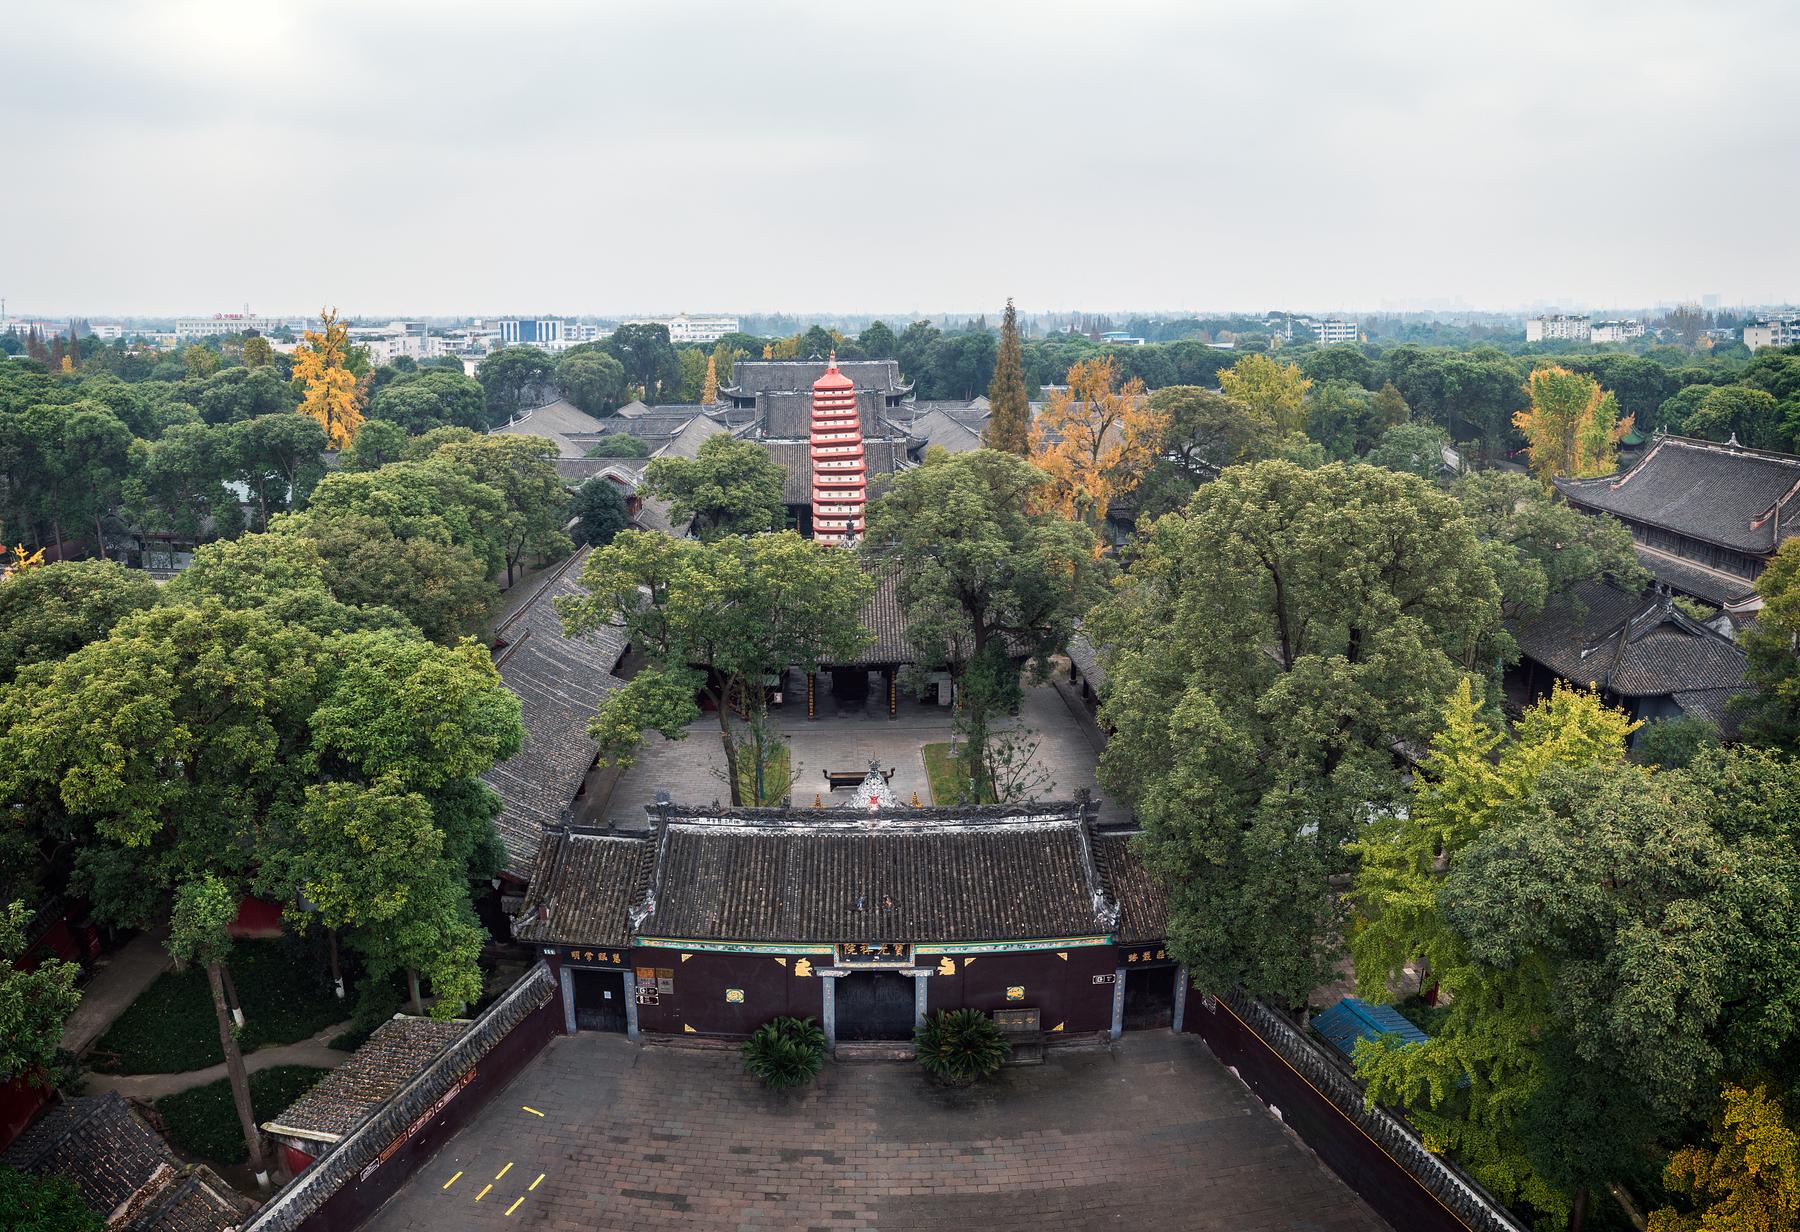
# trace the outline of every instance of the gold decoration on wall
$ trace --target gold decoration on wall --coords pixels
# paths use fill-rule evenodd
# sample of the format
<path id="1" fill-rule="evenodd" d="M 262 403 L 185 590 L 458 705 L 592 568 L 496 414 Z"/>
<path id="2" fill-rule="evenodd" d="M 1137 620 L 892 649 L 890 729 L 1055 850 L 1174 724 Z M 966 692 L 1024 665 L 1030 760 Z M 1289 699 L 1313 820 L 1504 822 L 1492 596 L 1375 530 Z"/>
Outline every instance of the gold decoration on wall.
<path id="1" fill-rule="evenodd" d="M 788 959 L 784 956 L 774 956 L 774 961 L 785 968 L 787 965 Z"/>
<path id="2" fill-rule="evenodd" d="M 691 1025 L 684 1023 L 683 1026 L 683 1032 L 689 1034 L 698 1034 Z"/>
<path id="3" fill-rule="evenodd" d="M 801 958 L 796 961 L 793 974 L 798 977 L 810 977 L 813 973 L 812 965 L 809 959 L 805 958 Z"/>
<path id="4" fill-rule="evenodd" d="M 937 974 L 942 975 L 954 975 L 956 971 L 955 960 L 951 957 L 947 955 L 940 957 L 937 968 Z"/>

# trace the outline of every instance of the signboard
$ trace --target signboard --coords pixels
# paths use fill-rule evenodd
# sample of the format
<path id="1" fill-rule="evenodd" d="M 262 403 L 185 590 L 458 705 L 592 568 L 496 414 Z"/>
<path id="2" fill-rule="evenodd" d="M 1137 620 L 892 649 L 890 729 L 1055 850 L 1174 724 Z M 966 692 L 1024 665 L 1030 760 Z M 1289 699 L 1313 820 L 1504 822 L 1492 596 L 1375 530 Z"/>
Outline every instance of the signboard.
<path id="1" fill-rule="evenodd" d="M 567 962 L 601 966 L 621 967 L 625 964 L 626 952 L 619 950 L 593 949 L 581 947 L 568 949 L 564 952 Z"/>
<path id="2" fill-rule="evenodd" d="M 839 943 L 836 948 L 836 964 L 843 967 L 910 968 L 913 964 L 913 946 L 907 943 Z"/>
<path id="3" fill-rule="evenodd" d="M 1145 947 L 1128 951 L 1121 956 L 1121 961 L 1127 964 L 1146 964 L 1169 961 L 1166 948 Z"/>

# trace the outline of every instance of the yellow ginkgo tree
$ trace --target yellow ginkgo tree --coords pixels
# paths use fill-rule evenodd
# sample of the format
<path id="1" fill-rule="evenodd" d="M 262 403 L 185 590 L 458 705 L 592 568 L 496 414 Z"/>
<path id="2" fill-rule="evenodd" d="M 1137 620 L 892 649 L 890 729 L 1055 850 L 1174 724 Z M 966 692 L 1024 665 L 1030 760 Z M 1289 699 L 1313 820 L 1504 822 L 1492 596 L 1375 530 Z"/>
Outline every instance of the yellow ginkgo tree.
<path id="1" fill-rule="evenodd" d="M 341 449 L 349 446 L 362 422 L 357 379 L 347 366 L 347 326 L 341 322 L 335 309 L 321 310 L 322 331 L 305 330 L 302 344 L 293 353 L 293 378 L 304 383 L 304 393 L 298 411 L 318 421 L 325 428 L 330 448 Z"/>
<path id="2" fill-rule="evenodd" d="M 1115 358 L 1105 355 L 1070 366 L 1066 388 L 1054 392 L 1031 427 L 1031 461 L 1051 477 L 1039 497 L 1050 509 L 1099 531 L 1113 502 L 1134 490 L 1156 459 L 1168 433 L 1169 416 L 1149 401 L 1142 381 L 1134 378 L 1119 385 Z"/>
<path id="3" fill-rule="evenodd" d="M 1649 1215 L 1649 1232 L 1771 1232 L 1800 1226 L 1800 1134 L 1785 1114 L 1781 1098 L 1763 1081 L 1746 1086 L 1731 1084 L 1724 1088 L 1721 1109 L 1712 1128 L 1713 1146 L 1688 1146 L 1674 1152 L 1667 1165 L 1664 1179 L 1671 1192 L 1687 1198 L 1694 1208 L 1689 1213 L 1667 1208 Z"/>

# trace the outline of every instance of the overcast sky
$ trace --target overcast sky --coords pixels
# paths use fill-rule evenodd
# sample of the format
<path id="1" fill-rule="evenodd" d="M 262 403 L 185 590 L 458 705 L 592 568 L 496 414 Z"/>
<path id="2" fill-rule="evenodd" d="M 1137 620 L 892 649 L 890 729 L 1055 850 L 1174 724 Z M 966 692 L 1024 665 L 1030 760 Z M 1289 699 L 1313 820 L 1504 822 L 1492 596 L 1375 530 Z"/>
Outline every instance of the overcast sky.
<path id="1" fill-rule="evenodd" d="M 1441 299 L 1491 309 L 1556 301 L 1598 308 L 1718 294 L 1726 304 L 1800 299 L 1800 6 L 1783 0 L 1679 3 L 1231 3 L 763 2 L 306 3 L 28 3 L 0 9 L 0 291 L 12 313 L 165 313 L 341 307 L 347 314 L 995 310 L 1009 294 L 1027 309 L 1358 310 Z"/>

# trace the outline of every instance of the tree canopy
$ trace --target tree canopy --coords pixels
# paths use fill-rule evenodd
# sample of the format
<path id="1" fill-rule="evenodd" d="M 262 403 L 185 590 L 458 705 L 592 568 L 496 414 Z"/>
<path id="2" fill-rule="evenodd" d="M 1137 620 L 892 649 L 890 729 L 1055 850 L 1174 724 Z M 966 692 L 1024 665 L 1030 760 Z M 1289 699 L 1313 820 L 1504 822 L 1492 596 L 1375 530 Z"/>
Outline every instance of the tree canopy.
<path id="1" fill-rule="evenodd" d="M 780 528 L 785 523 L 784 472 L 758 443 L 722 433 L 703 440 L 694 459 L 673 456 L 654 459 L 645 470 L 641 492 L 669 503 L 676 516 L 694 519 L 694 533 L 704 541 Z"/>

